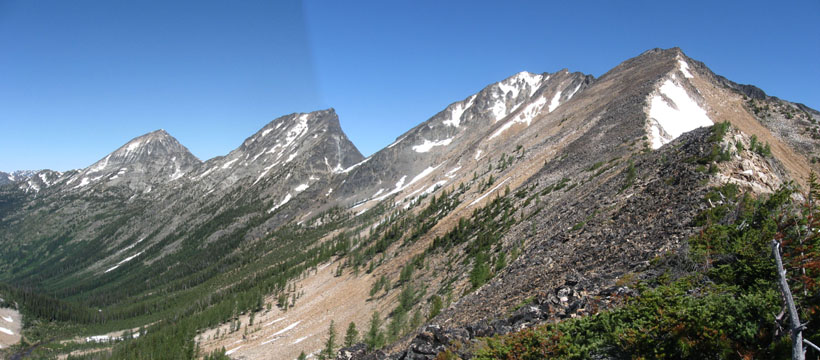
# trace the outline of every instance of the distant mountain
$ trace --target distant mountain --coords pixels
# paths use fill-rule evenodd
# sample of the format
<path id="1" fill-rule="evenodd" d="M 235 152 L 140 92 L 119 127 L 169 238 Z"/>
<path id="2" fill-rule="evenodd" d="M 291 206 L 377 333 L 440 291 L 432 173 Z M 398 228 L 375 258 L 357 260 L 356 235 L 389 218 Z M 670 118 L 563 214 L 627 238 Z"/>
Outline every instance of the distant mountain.
<path id="1" fill-rule="evenodd" d="M 66 180 L 65 185 L 72 189 L 84 190 L 98 186 L 108 187 L 113 186 L 125 186 L 134 191 L 141 191 L 150 192 L 153 187 L 178 179 L 198 166 L 201 162 L 175 139 L 163 130 L 158 130 L 133 139 L 107 156 L 72 176 Z"/>

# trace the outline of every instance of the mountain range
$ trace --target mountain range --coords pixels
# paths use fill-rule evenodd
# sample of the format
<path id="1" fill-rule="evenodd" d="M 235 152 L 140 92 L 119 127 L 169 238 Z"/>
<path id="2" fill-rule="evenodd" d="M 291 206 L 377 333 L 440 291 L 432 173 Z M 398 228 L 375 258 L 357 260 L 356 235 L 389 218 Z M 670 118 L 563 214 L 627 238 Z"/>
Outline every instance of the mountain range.
<path id="1" fill-rule="evenodd" d="M 352 322 L 363 332 L 377 319 L 384 322 L 382 342 L 347 347 L 334 357 L 430 359 L 450 351 L 467 358 L 475 353 L 465 345 L 563 319 L 591 316 L 637 293 L 637 282 L 661 276 L 657 262 L 670 263 L 690 250 L 689 239 L 703 231 L 699 216 L 723 199 L 704 201 L 715 188 L 729 184 L 755 197 L 770 196 L 789 184 L 807 190 L 810 173 L 820 170 L 820 111 L 768 95 L 754 86 L 737 84 L 713 72 L 705 65 L 676 49 L 651 49 L 597 77 L 567 70 L 540 74 L 521 72 L 455 102 L 395 139 L 393 143 L 365 158 L 343 132 L 334 109 L 286 115 L 273 120 L 226 155 L 202 161 L 162 129 L 135 138 L 82 170 L 0 173 L 0 297 L 15 303 L 26 320 L 28 344 L 17 345 L 20 352 L 36 345 L 39 356 L 75 355 L 150 358 L 212 354 L 234 358 L 296 358 L 300 353 L 320 355 L 332 320 L 339 332 Z"/>

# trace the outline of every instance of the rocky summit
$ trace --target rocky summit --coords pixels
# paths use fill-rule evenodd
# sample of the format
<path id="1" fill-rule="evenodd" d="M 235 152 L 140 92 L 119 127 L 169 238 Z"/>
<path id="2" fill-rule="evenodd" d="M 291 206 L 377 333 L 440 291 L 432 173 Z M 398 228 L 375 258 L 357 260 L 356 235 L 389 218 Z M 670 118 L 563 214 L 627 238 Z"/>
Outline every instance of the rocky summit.
<path id="1" fill-rule="evenodd" d="M 293 359 L 302 356 L 353 359 L 404 359 L 524 357 L 593 358 L 656 357 L 698 349 L 747 357 L 777 357 L 785 341 L 765 325 L 783 320 L 761 310 L 759 317 L 749 302 L 736 305 L 739 330 L 726 325 L 711 335 L 713 322 L 681 316 L 665 329 L 668 314 L 714 311 L 714 320 L 735 310 L 711 307 L 735 303 L 719 297 L 741 288 L 762 309 L 777 313 L 779 298 L 774 281 L 768 240 L 798 232 L 812 234 L 810 220 L 785 220 L 812 211 L 783 211 L 811 203 L 811 173 L 820 170 L 820 112 L 767 94 L 763 90 L 727 80 L 677 48 L 649 50 L 612 68 L 600 77 L 562 70 L 552 73 L 520 72 L 450 104 L 366 159 L 347 137 L 333 109 L 286 115 L 272 121 L 227 154 L 202 162 L 163 129 L 137 137 L 86 168 L 64 172 L 46 170 L 0 175 L 0 301 L 23 313 L 25 343 L 1 350 L 10 355 L 34 353 L 41 357 Z M 778 222 L 805 226 L 792 232 L 770 225 Z M 811 309 L 811 296 L 798 295 L 798 302 Z M 767 243 L 741 243 L 765 236 Z"/>

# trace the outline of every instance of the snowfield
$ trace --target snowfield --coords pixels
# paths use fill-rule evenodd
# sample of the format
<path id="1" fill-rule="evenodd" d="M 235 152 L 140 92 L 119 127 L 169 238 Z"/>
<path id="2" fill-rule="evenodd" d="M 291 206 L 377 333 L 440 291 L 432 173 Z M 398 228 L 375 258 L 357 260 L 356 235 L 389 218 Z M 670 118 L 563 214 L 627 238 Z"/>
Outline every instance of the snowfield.
<path id="1" fill-rule="evenodd" d="M 649 115 L 650 119 L 650 137 L 652 149 L 657 149 L 678 137 L 682 134 L 700 127 L 710 126 L 714 123 L 708 116 L 705 110 L 699 106 L 697 102 L 690 97 L 685 88 L 675 83 L 670 79 L 666 79 L 657 93 L 652 96 L 650 103 Z"/>

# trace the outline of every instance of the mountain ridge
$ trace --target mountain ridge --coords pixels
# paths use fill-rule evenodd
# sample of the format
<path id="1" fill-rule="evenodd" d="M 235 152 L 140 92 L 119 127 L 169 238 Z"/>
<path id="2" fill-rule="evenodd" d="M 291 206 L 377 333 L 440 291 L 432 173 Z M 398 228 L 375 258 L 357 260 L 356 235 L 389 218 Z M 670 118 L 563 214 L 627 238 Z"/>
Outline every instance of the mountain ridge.
<path id="1" fill-rule="evenodd" d="M 162 319 L 183 312 L 179 325 L 191 320 L 189 342 L 208 352 L 225 348 L 230 355 L 248 358 L 295 357 L 301 349 L 314 354 L 330 321 L 363 325 L 375 310 L 385 318 L 394 356 L 432 358 L 436 354 L 420 353 L 420 325 L 408 320 L 417 311 L 423 322 L 473 334 L 475 322 L 503 320 L 517 304 L 531 297 L 546 305 L 538 321 L 502 323 L 490 326 L 498 334 L 559 317 L 592 314 L 592 300 L 626 273 L 642 273 L 653 257 L 684 252 L 686 239 L 698 230 L 688 221 L 707 205 L 699 200 L 711 186 L 729 183 L 753 194 L 767 194 L 817 168 L 808 161 L 817 145 L 816 114 L 777 98 L 748 96 L 749 90 L 728 83 L 678 49 L 651 49 L 618 65 L 598 78 L 569 70 L 538 74 L 519 72 L 449 105 L 365 159 L 343 132 L 334 108 L 284 115 L 269 122 L 227 154 L 206 160 L 168 162 L 188 150 L 162 130 L 136 137 L 88 168 L 60 174 L 40 172 L 15 186 L 0 186 L 0 242 L 8 252 L 0 256 L 0 281 L 42 290 L 68 301 L 87 301 L 115 320 L 69 319 L 120 328 L 125 323 L 155 323 L 145 338 L 171 336 L 162 329 L 180 329 Z M 446 304 L 432 315 L 435 299 Z M 130 182 L 117 182 L 133 173 L 140 175 Z M 112 345 L 115 354 L 126 346 Z M 236 322 L 249 329 L 243 335 Z"/>

